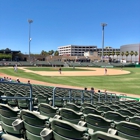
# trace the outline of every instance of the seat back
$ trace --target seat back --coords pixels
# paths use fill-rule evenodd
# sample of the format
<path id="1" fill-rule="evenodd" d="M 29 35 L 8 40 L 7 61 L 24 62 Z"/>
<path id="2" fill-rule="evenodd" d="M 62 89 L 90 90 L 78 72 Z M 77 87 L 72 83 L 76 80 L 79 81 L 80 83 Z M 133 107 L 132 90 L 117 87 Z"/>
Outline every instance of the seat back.
<path id="1" fill-rule="evenodd" d="M 21 109 L 28 109 L 29 107 L 29 100 L 25 99 L 18 99 L 18 107 Z M 19 93 L 14 96 L 16 97 L 24 97 L 24 95 L 20 93 Z"/>
<path id="2" fill-rule="evenodd" d="M 49 118 L 48 117 L 37 114 L 31 111 L 26 110 L 22 110 L 20 114 L 22 120 L 23 120 L 26 131 L 27 131 L 35 135 L 40 135 L 40 133 L 43 129 L 43 128 L 47 127 L 45 126 L 49 124 L 48 123 Z"/>
<path id="3" fill-rule="evenodd" d="M 81 119 L 81 117 L 84 115 L 82 113 L 78 113 L 71 109 L 63 108 L 61 109 L 60 110 L 60 115 L 62 118 L 62 120 L 65 120 L 69 122 L 77 124 Z"/>
<path id="4" fill-rule="evenodd" d="M 54 138 L 56 140 L 62 140 L 69 139 L 73 140 L 71 139 L 75 140 L 73 139 L 78 140 L 83 140 L 84 136 L 87 132 L 87 128 L 85 127 L 83 127 L 67 122 L 68 121 L 58 120 L 59 119 L 55 120 L 55 118 L 51 123 L 51 129 L 53 130 Z"/>
<path id="5" fill-rule="evenodd" d="M 13 121 L 15 121 L 18 117 L 19 109 L 14 109 L 7 105 L 1 104 L 0 105 L 0 111 L 1 125 L 4 131 L 7 133 L 11 134 L 16 135 L 20 134 L 20 131 L 14 131 L 13 127 L 12 126 Z"/>
<path id="6" fill-rule="evenodd" d="M 37 96 L 36 94 L 36 97 L 38 101 L 39 105 L 41 103 L 49 103 L 48 98 L 48 97 L 42 94 L 38 94 Z"/>
<path id="7" fill-rule="evenodd" d="M 117 135 L 124 138 L 134 140 L 140 140 L 140 126 L 134 123 L 127 122 L 123 121 L 122 121 L 120 122 L 119 122 L 115 124 L 115 128 L 117 131 Z"/>
<path id="8" fill-rule="evenodd" d="M 87 127 L 91 128 L 95 131 L 102 131 L 107 132 L 109 128 L 111 125 L 112 121 L 110 120 L 108 120 L 104 118 L 103 117 L 98 115 L 88 114 L 85 118 L 85 122 L 87 123 Z"/>
<path id="9" fill-rule="evenodd" d="M 134 116 L 135 113 L 133 113 L 127 109 L 121 109 L 116 111 L 125 116 L 130 116 L 130 117 Z"/>
<path id="10" fill-rule="evenodd" d="M 109 107 L 104 105 L 101 106 L 97 108 L 98 111 L 102 111 L 105 112 L 109 111 L 113 111 L 114 110 Z"/>
<path id="11" fill-rule="evenodd" d="M 126 140 L 122 138 L 121 137 L 110 134 L 104 132 L 98 131 L 96 132 L 91 136 L 91 140 Z"/>
<path id="12" fill-rule="evenodd" d="M 130 122 L 140 125 L 140 116 L 133 116 L 135 117 L 131 117 L 129 118 Z"/>
<path id="13" fill-rule="evenodd" d="M 54 117 L 55 116 L 58 109 L 58 108 L 50 106 L 51 105 L 44 103 L 40 103 L 42 104 L 39 104 L 38 108 L 41 115 L 44 115 L 50 117 Z"/>
<path id="14" fill-rule="evenodd" d="M 83 113 L 86 114 L 90 114 L 88 113 L 92 114 L 101 115 L 102 112 L 97 110 L 97 109 L 90 107 L 86 107 L 83 109 Z"/>
<path id="15" fill-rule="evenodd" d="M 79 112 L 81 108 L 81 106 L 77 106 L 76 104 L 72 103 L 68 103 L 63 107 L 68 108 L 74 110 L 74 111 L 78 111 Z"/>
<path id="16" fill-rule="evenodd" d="M 115 121 L 119 122 L 117 121 L 125 121 L 127 117 L 128 116 L 124 116 L 117 112 L 109 111 L 105 113 L 104 114 L 103 116 L 107 119 Z"/>

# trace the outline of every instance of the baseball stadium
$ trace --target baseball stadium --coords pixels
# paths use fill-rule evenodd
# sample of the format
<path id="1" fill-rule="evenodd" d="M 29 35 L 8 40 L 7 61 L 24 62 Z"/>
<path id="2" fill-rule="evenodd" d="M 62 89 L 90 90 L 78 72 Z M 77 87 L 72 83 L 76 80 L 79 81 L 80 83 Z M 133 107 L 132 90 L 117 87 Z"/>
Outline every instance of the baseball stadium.
<path id="1" fill-rule="evenodd" d="M 0 84 L 0 113 L 1 131 L 0 136 L 2 140 L 128 140 L 140 140 L 140 85 L 139 87 L 140 79 L 140 72 L 139 68 L 140 58 L 139 52 L 140 48 L 140 44 L 131 44 L 122 46 L 118 49 L 106 48 L 104 50 L 104 57 L 101 57 L 101 53 L 102 49 L 99 49 L 95 46 L 81 46 L 71 45 L 59 47 L 59 55 L 55 56 L 51 55 L 46 56 L 44 55 L 23 54 L 19 51 L 13 51 L 9 49 L 0 50 L 0 75 L 1 79 Z M 79 47 L 84 52 L 78 54 L 78 52 L 70 54 L 69 52 L 62 50 L 66 47 L 74 48 Z M 127 48 L 133 48 L 131 46 L 135 46 L 133 51 Z"/>

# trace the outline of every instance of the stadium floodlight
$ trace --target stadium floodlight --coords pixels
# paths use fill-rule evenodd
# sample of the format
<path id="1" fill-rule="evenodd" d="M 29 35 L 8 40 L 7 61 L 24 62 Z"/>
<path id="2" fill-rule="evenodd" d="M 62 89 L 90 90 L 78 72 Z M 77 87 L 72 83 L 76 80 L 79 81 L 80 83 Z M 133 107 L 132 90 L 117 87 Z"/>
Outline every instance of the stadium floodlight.
<path id="1" fill-rule="evenodd" d="M 28 19 L 29 27 L 29 62 L 30 60 L 30 49 L 31 37 L 31 23 L 34 21 L 30 19 Z"/>
<path id="2" fill-rule="evenodd" d="M 103 62 L 104 54 L 103 55 L 104 49 L 104 27 L 108 25 L 105 23 L 101 23 L 102 29 L 102 57 L 101 55 L 102 59 L 102 63 Z"/>

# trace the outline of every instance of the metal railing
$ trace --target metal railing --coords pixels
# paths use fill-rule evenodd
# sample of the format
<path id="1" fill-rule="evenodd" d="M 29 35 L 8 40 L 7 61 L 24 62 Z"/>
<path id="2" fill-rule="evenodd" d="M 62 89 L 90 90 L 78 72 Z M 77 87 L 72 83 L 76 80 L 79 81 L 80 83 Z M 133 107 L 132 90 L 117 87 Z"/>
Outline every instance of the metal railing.
<path id="1" fill-rule="evenodd" d="M 89 91 L 77 89 L 73 89 L 60 87 L 54 87 L 53 89 L 52 104 L 53 108 L 55 105 L 55 101 L 59 100 L 63 100 L 63 101 L 67 100 L 68 102 L 72 102 L 72 100 L 77 100 L 81 102 L 82 105 L 84 102 L 85 101 L 89 101 L 92 105 L 94 102 L 95 97 L 97 97 L 98 102 L 105 101 L 103 102 L 108 101 L 112 102 L 115 101 L 116 101 L 117 97 L 118 96 L 114 93 L 106 93 L 108 94 L 102 93 L 93 93 L 93 91 Z M 68 90 L 66 92 L 68 93 L 59 93 L 59 89 L 60 91 L 64 90 Z M 77 90 L 77 94 L 73 94 L 72 92 L 74 91 L 76 92 Z"/>
<path id="2" fill-rule="evenodd" d="M 17 99 L 21 100 L 24 99 L 28 99 L 30 102 L 30 109 L 32 112 L 32 107 L 33 109 L 32 104 L 33 99 L 32 96 L 32 85 L 30 84 L 17 83 L 13 82 L 4 82 L 0 81 L 0 84 L 6 84 L 13 85 L 26 86 L 30 88 L 30 96 L 28 97 L 19 97 L 13 96 L 15 97 L 6 96 L 4 95 L 0 96 L 0 99 Z"/>

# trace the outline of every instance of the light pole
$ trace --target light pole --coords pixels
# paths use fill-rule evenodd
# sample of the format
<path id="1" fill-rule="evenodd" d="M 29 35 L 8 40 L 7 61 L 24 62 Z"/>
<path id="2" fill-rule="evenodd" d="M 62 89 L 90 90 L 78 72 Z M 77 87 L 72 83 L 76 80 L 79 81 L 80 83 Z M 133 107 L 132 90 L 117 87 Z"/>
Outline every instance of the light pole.
<path id="1" fill-rule="evenodd" d="M 31 23 L 34 21 L 30 19 L 28 19 L 29 27 L 29 62 L 30 60 L 30 49 L 31 37 Z"/>
<path id="2" fill-rule="evenodd" d="M 104 48 L 104 27 L 108 25 L 105 23 L 101 23 L 102 29 L 102 61 L 103 63 L 103 59 L 104 55 L 103 56 Z"/>

